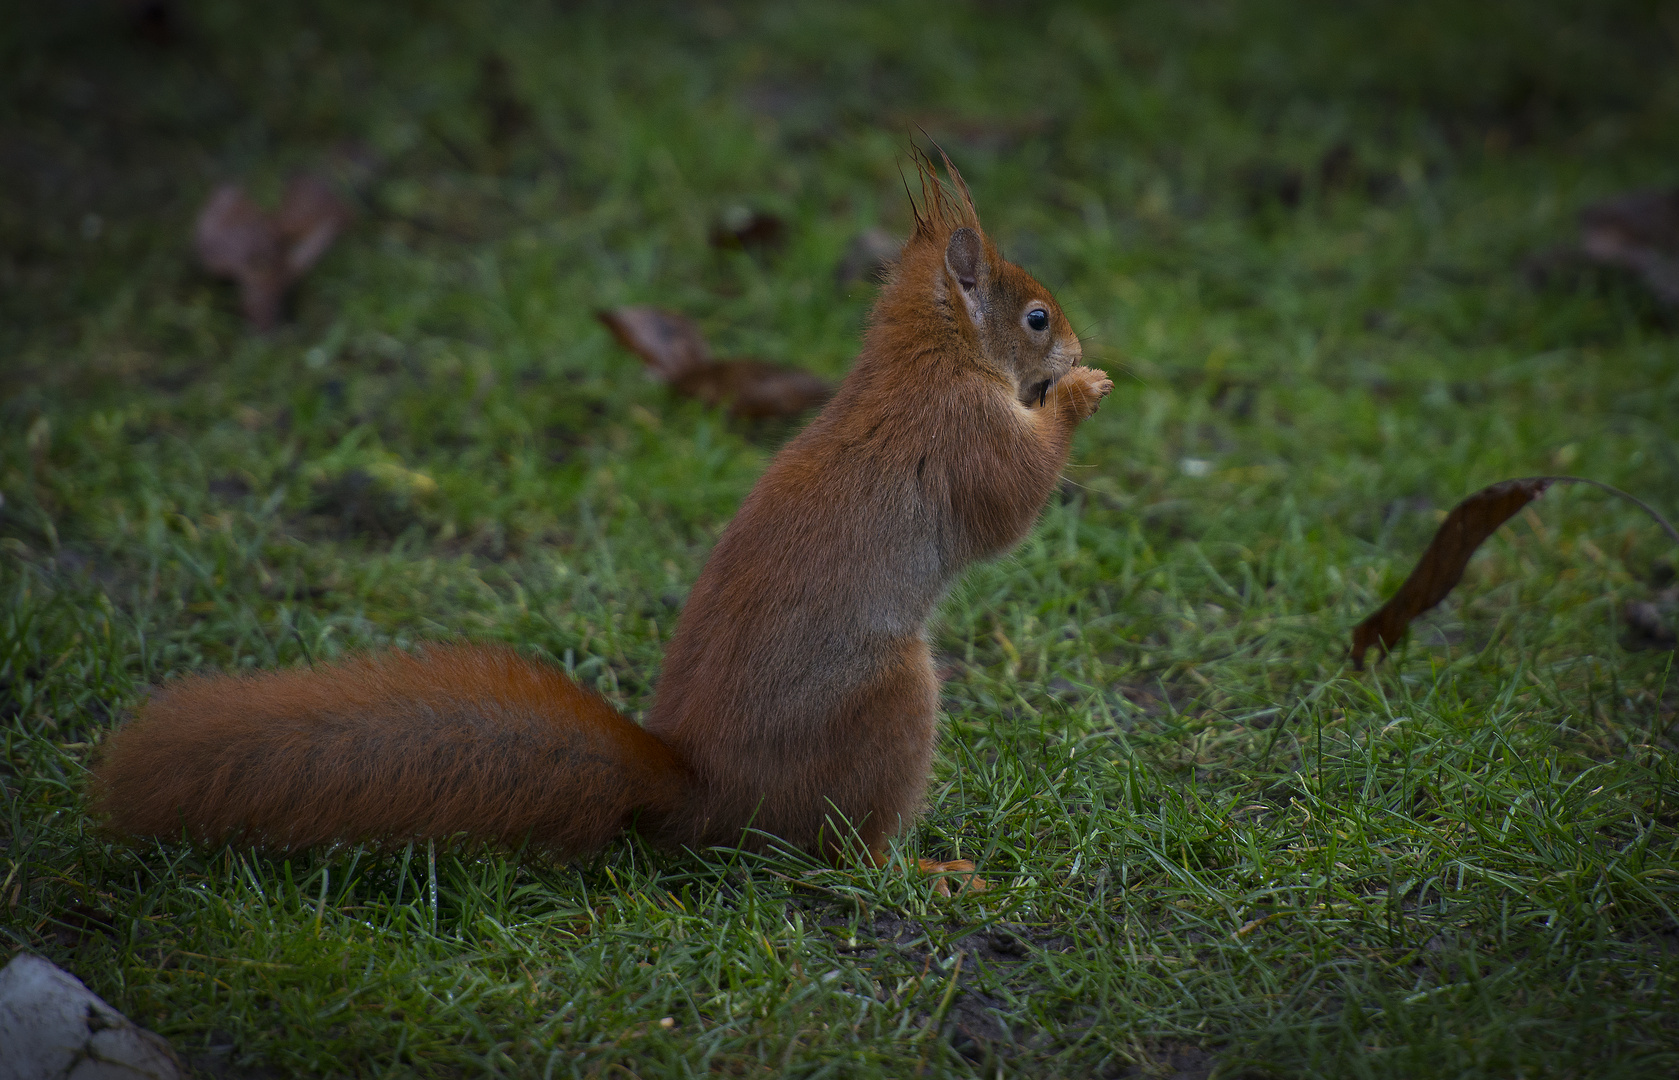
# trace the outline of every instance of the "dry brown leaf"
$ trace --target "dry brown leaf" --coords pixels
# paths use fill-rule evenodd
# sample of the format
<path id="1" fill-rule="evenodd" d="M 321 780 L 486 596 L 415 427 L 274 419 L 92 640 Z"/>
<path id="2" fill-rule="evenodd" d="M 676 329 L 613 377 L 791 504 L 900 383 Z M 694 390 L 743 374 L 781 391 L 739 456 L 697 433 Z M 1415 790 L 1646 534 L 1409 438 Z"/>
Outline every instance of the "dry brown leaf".
<path id="1" fill-rule="evenodd" d="M 278 233 L 268 215 L 237 185 L 230 184 L 217 188 L 201 212 L 195 225 L 195 243 L 200 260 L 211 273 L 234 280 L 240 288 L 241 306 L 246 318 L 259 329 L 271 328 L 278 320 L 286 283 Z"/>
<path id="2" fill-rule="evenodd" d="M 1587 258 L 1599 263 L 1636 272 L 1652 294 L 1665 305 L 1679 306 L 1679 189 L 1635 191 L 1587 206 L 1580 214 L 1580 250 Z"/>
<path id="3" fill-rule="evenodd" d="M 353 213 L 328 182 L 314 175 L 302 175 L 289 182 L 276 215 L 268 215 L 238 184 L 225 184 L 214 192 L 197 219 L 193 233 L 199 258 L 209 272 L 235 281 L 240 288 L 242 312 L 253 326 L 264 331 L 279 322 L 285 292 L 311 268 L 352 220 Z"/>
<path id="4" fill-rule="evenodd" d="M 737 418 L 751 420 L 798 415 L 824 402 L 832 390 L 825 381 L 801 369 L 746 359 L 714 360 L 699 328 L 685 316 L 649 306 L 635 305 L 597 312 L 597 318 L 608 327 L 619 342 L 642 358 L 652 373 L 678 391 L 712 406 L 725 406 Z"/>
<path id="5" fill-rule="evenodd" d="M 1384 656 L 1404 634 L 1410 622 L 1445 598 L 1461 579 L 1468 562 L 1483 541 L 1522 508 L 1559 482 L 1595 486 L 1634 503 L 1648 514 L 1678 543 L 1679 532 L 1648 504 L 1623 491 L 1591 479 L 1565 476 L 1545 476 L 1508 480 L 1491 485 L 1464 499 L 1449 513 L 1408 578 L 1390 600 L 1355 627 L 1351 651 L 1353 666 L 1361 671 L 1365 653 L 1374 644 Z"/>
<path id="6" fill-rule="evenodd" d="M 746 359 L 713 361 L 691 371 L 671 384 L 679 391 L 713 406 L 727 406 L 732 415 L 747 420 L 797 416 L 823 403 L 831 393 L 830 385 L 811 373 L 794 368 Z"/>
<path id="7" fill-rule="evenodd" d="M 275 218 L 275 225 L 284 255 L 284 267 L 289 283 L 296 281 L 312 267 L 353 220 L 353 212 L 329 182 L 315 175 L 305 174 L 294 178 L 287 186 Z"/>
<path id="8" fill-rule="evenodd" d="M 685 316 L 647 305 L 630 305 L 596 312 L 597 317 L 622 345 L 641 356 L 653 373 L 664 381 L 672 382 L 697 367 L 712 363 L 709 348 L 697 326 Z"/>
<path id="9" fill-rule="evenodd" d="M 1539 496 L 1551 485 L 1548 478 L 1504 481 L 1487 487 L 1459 503 L 1448 515 L 1408 578 L 1392 598 L 1355 628 L 1351 655 L 1355 668 L 1362 669 L 1364 655 L 1372 644 L 1384 654 L 1402 637 L 1411 621 L 1443 600 L 1460 580 L 1469 560 L 1482 542 L 1520 509 Z"/>

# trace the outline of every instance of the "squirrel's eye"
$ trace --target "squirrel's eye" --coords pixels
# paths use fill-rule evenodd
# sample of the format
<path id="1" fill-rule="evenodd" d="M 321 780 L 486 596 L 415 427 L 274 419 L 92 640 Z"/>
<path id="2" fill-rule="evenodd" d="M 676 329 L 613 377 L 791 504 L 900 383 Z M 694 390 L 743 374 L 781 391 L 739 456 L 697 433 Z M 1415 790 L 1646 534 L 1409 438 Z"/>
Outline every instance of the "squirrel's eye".
<path id="1" fill-rule="evenodd" d="M 1033 331 L 1041 331 L 1047 328 L 1049 321 L 1049 317 L 1046 311 L 1039 307 L 1030 311 L 1026 316 L 1026 323 Z"/>

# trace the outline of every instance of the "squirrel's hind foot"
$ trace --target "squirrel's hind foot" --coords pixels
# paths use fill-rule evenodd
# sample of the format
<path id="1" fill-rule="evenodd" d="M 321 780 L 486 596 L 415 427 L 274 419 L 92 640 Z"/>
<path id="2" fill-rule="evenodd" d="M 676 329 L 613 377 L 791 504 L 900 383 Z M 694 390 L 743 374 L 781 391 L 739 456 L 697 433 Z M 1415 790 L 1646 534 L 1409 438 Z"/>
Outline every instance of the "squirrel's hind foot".
<path id="1" fill-rule="evenodd" d="M 936 893 L 942 897 L 952 897 L 951 882 L 955 882 L 955 893 L 988 891 L 990 884 L 976 874 L 976 865 L 970 860 L 937 861 L 918 858 L 917 867 L 920 872 L 933 877 L 933 886 Z"/>

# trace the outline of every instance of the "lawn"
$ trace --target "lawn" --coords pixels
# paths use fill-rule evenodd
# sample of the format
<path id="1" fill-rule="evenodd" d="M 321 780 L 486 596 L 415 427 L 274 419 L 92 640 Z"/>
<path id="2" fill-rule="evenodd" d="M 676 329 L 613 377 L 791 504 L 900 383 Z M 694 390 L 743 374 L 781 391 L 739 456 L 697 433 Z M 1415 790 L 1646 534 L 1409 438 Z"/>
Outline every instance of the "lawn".
<path id="1" fill-rule="evenodd" d="M 1609 482 L 1679 515 L 1679 322 L 1628 276 L 1531 268 L 1574 237 L 1580 207 L 1625 190 L 1679 182 L 1679 20 L 1661 3 L 1023 3 L 117 4 L 18 5 L 0 45 L 0 617 L 0 935 L 62 965 L 212 1076 L 811 1076 L 1632 1077 L 1679 1073 L 1679 671 L 1622 613 L 1669 590 L 1679 553 L 1637 510 L 1585 487 L 1556 488 L 1489 540 L 1455 593 L 1387 661 L 1352 670 L 1349 630 L 1399 585 L 1449 507 L 1493 480 L 1561 471 Z M 869 226 L 906 234 L 908 148 L 931 137 L 950 151 L 1002 250 L 1051 287 L 1117 389 L 1077 438 L 1066 480 L 1021 548 L 966 575 L 931 627 L 944 685 L 944 735 L 926 815 L 896 854 L 977 860 L 992 890 L 944 900 L 918 875 L 716 849 L 668 855 L 629 838 L 578 864 L 443 846 L 286 852 L 113 840 L 87 814 L 84 781 L 99 741 L 152 686 L 191 671 L 274 669 L 431 640 L 504 641 L 559 664 L 639 717 L 657 685 L 662 645 L 712 543 L 795 421 L 742 423 L 654 383 L 593 317 L 599 307 L 651 302 L 695 317 L 716 348 L 842 376 L 857 348 L 873 286 L 835 280 L 848 244 Z M 247 328 L 232 289 L 198 268 L 189 238 L 198 207 L 228 179 L 267 202 L 297 170 L 323 170 L 355 203 L 358 219 L 302 284 L 277 330 Z M 711 234 L 743 209 L 783 220 L 781 246 L 720 250 Z"/>

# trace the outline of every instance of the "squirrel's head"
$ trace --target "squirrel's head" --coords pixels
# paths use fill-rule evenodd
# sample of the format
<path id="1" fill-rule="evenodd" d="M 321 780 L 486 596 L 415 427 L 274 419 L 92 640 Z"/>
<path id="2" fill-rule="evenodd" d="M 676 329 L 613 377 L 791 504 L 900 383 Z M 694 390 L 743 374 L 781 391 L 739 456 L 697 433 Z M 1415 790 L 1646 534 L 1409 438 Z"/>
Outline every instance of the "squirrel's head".
<path id="1" fill-rule="evenodd" d="M 1011 385 L 1017 399 L 1029 406 L 1041 405 L 1053 383 L 1082 360 L 1082 347 L 1066 316 L 1047 290 L 1019 266 L 1005 260 L 981 229 L 966 184 L 946 156 L 944 166 L 956 189 L 954 195 L 939 181 L 929 158 L 916 156 L 923 187 L 923 205 L 916 208 L 916 232 L 905 249 L 906 264 L 912 251 L 923 257 L 913 260 L 936 274 L 933 300 L 954 323 L 956 331 L 969 346 L 979 362 Z"/>

